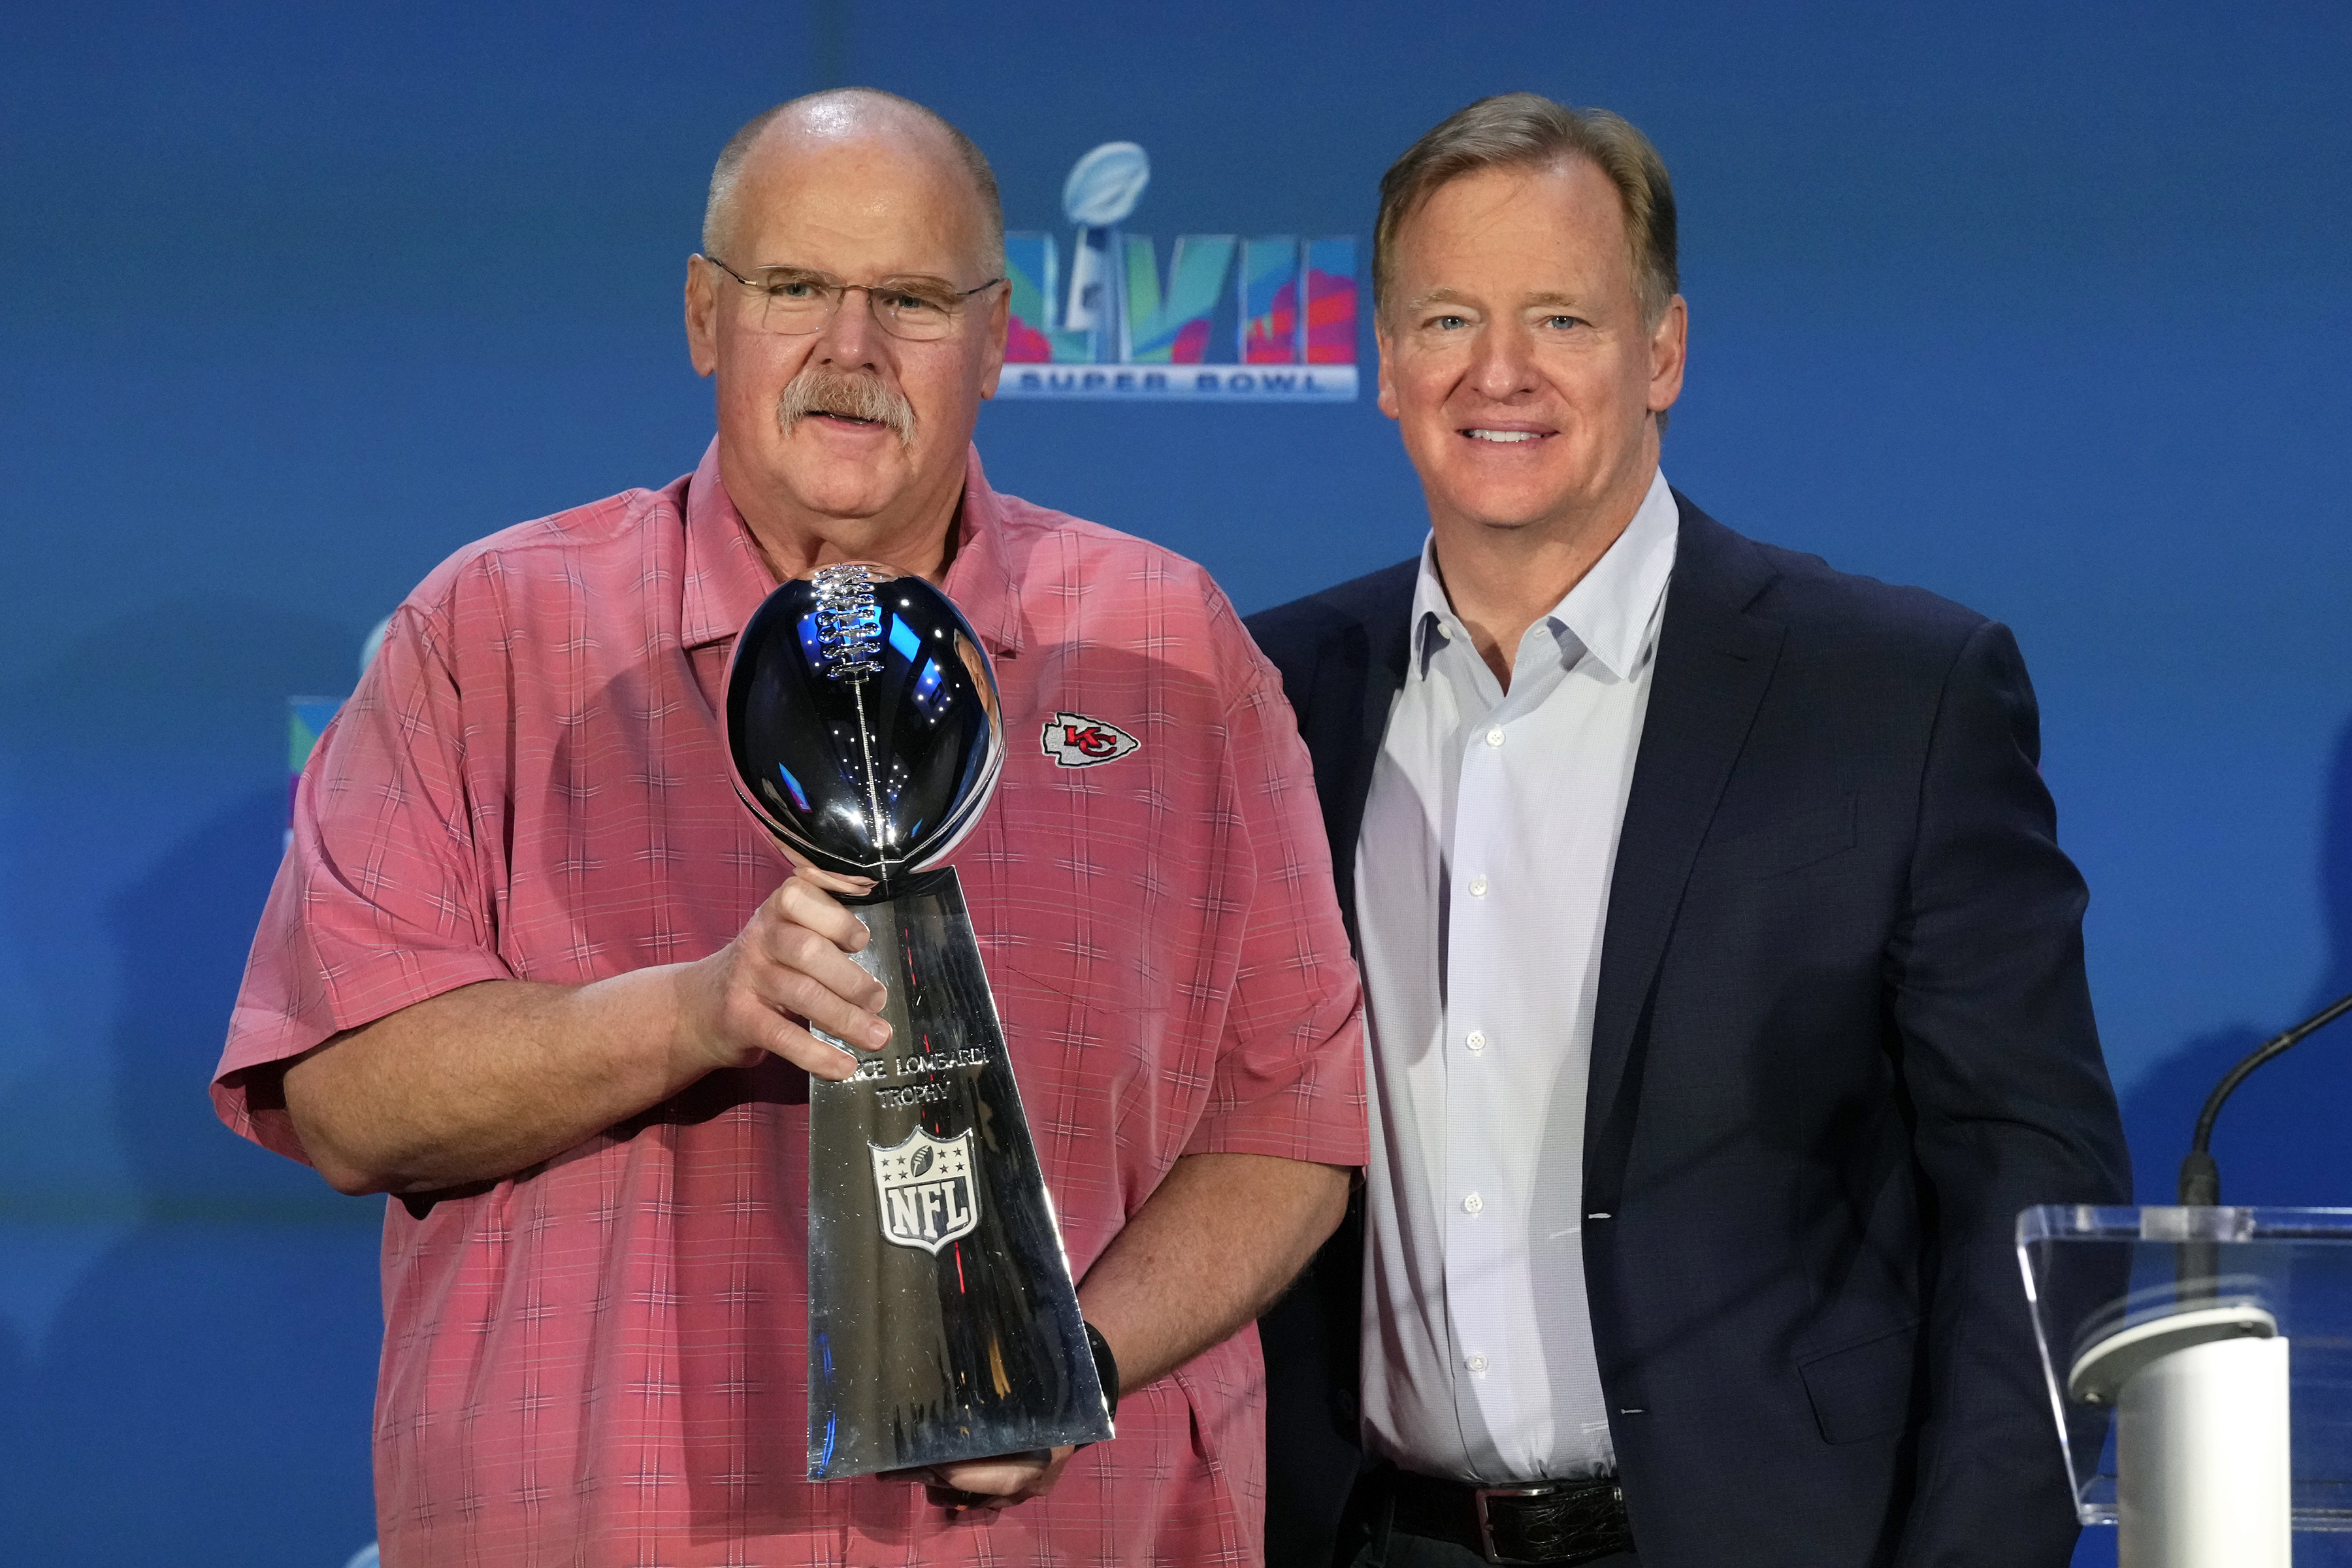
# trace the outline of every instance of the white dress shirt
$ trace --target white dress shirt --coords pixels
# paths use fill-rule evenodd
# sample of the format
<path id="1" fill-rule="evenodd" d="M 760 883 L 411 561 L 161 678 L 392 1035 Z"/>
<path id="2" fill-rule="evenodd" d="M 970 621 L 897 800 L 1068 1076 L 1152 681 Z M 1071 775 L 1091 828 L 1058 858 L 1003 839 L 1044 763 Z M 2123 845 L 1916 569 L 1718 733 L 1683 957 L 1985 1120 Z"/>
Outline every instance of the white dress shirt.
<path id="1" fill-rule="evenodd" d="M 1660 474 L 1620 540 L 1518 644 L 1507 694 L 1454 616 L 1426 544 L 1412 610 L 1412 659 L 1391 712 L 1357 847 L 1355 876 L 1367 998 L 1372 1109 L 1362 1351 L 1363 1422 L 1371 1450 L 1413 1471 L 1486 1482 L 1576 1478 L 1613 1470 L 1614 1455 L 1595 1362 L 1580 1250 L 1583 1129 L 1595 996 L 1613 864 L 1650 689 L 1659 623 L 1675 552 L 1677 508 Z"/>

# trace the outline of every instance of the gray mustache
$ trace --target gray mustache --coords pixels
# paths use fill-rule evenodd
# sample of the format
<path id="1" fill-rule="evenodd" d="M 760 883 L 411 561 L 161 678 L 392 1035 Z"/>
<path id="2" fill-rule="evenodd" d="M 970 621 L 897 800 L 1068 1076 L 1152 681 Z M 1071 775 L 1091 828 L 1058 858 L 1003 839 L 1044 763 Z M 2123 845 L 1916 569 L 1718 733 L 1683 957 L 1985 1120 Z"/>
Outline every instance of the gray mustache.
<path id="1" fill-rule="evenodd" d="M 781 429 L 788 437 L 803 418 L 817 413 L 835 414 L 875 421 L 889 427 L 904 446 L 911 446 L 915 436 L 915 413 L 907 399 L 873 376 L 845 374 L 814 365 L 803 371 L 787 385 L 778 402 L 777 417 Z"/>

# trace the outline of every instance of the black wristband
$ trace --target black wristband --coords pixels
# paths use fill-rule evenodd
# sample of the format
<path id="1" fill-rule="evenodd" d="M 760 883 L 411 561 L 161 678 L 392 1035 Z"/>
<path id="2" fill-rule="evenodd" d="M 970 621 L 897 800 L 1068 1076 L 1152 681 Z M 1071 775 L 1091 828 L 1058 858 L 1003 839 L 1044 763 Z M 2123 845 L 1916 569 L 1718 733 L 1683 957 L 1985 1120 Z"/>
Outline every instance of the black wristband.
<path id="1" fill-rule="evenodd" d="M 1108 1411 L 1115 1415 L 1120 1396 L 1120 1376 L 1115 1357 L 1104 1335 L 1091 1322 L 1083 1324 L 1092 1353 Z"/>

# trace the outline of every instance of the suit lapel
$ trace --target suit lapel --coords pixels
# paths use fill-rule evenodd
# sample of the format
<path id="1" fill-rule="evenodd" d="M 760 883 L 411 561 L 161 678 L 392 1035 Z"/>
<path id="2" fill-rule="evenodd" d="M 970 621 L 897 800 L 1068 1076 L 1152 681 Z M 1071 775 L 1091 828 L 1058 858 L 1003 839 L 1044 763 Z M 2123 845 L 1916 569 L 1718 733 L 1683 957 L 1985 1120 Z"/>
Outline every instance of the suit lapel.
<path id="1" fill-rule="evenodd" d="M 1346 889 L 1346 915 L 1352 942 L 1356 941 L 1355 846 L 1357 842 L 1389 717 L 1406 675 L 1410 653 L 1410 598 L 1404 613 L 1374 628 L 1362 690 L 1355 705 L 1356 731 L 1351 751 L 1353 764 L 1343 799 L 1344 820 L 1333 825 L 1339 830 L 1337 841 L 1349 847 L 1344 866 L 1335 866 L 1335 880 Z"/>
<path id="2" fill-rule="evenodd" d="M 1590 1072 L 1585 1146 L 1586 1190 L 1593 1201 L 1613 1203 L 1634 1107 L 1626 1084 L 1629 1058 L 1696 856 L 1775 669 L 1784 628 L 1746 611 L 1775 573 L 1750 542 L 1722 527 L 1677 493 L 1680 518 L 1676 558 L 1663 619 L 1653 682 L 1612 876 L 1597 997 Z"/>
<path id="3" fill-rule="evenodd" d="M 1318 780 L 1333 859 L 1334 880 L 1350 942 L 1360 953 L 1354 876 L 1357 841 L 1391 707 L 1408 669 L 1411 605 L 1419 566 L 1414 561 L 1375 578 L 1376 591 L 1360 613 L 1326 647 L 1318 664 L 1311 706 L 1318 735 L 1307 737 L 1318 762 Z"/>

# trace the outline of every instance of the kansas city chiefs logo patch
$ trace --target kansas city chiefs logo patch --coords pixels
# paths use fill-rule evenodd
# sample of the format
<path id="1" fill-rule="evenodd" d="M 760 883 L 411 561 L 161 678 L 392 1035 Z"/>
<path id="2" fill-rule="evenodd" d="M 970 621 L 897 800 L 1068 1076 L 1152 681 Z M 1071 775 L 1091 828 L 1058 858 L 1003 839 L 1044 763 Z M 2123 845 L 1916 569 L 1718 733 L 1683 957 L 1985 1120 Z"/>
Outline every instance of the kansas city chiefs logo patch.
<path id="1" fill-rule="evenodd" d="M 1137 750 L 1139 744 L 1136 738 L 1114 725 L 1079 714 L 1057 711 L 1043 727 L 1042 750 L 1063 768 L 1092 766 L 1123 757 Z"/>

